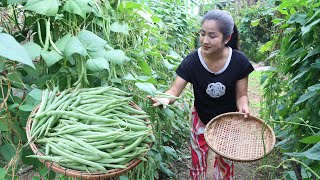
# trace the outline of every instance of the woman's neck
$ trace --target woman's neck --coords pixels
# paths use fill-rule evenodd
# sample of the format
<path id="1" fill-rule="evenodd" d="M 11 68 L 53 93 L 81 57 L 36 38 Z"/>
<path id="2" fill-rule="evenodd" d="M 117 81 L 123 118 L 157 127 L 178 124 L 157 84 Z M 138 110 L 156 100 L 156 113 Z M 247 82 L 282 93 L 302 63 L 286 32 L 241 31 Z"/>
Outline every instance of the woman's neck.
<path id="1" fill-rule="evenodd" d="M 211 62 L 214 62 L 226 60 L 228 56 L 229 50 L 229 48 L 228 47 L 224 47 L 221 51 L 219 51 L 208 54 L 201 53 L 205 60 L 209 62 L 207 63 Z"/>

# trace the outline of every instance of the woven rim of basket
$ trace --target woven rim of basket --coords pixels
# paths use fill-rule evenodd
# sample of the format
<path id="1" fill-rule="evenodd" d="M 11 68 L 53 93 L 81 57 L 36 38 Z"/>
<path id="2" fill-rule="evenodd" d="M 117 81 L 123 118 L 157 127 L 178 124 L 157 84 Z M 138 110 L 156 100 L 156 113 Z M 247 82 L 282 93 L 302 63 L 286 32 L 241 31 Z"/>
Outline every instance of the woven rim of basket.
<path id="1" fill-rule="evenodd" d="M 40 159 L 37 159 L 41 162 L 45 164 L 47 168 L 51 169 L 55 172 L 62 174 L 69 177 L 84 179 L 104 179 L 113 177 L 118 176 L 130 170 L 138 165 L 142 160 L 138 159 L 135 159 L 124 165 L 128 168 L 120 169 L 116 169 L 108 170 L 107 173 L 94 172 L 92 173 L 85 172 L 83 171 L 75 170 L 63 167 L 52 161 L 48 161 Z M 26 132 L 28 141 L 31 148 L 35 155 L 42 156 L 44 155 L 37 147 L 35 143 L 32 141 L 30 141 L 31 139 L 30 129 L 31 131 L 32 118 L 29 116 L 26 126 Z M 128 103 L 138 110 L 142 110 L 140 107 L 133 102 Z M 38 109 L 40 105 L 39 103 L 31 113 L 30 115 L 31 115 L 35 114 Z M 149 143 L 149 147 L 150 149 L 153 144 L 154 143 Z M 151 121 L 147 118 L 146 117 L 146 122 L 150 122 Z"/>
<path id="2" fill-rule="evenodd" d="M 223 154 L 210 144 L 211 143 L 207 143 L 210 148 L 211 149 L 217 154 L 229 160 L 239 162 L 250 162 L 259 160 L 271 153 L 275 145 L 276 140 L 275 135 L 273 130 L 269 125 L 265 123 L 265 121 L 257 117 L 251 115 L 248 118 L 255 120 L 260 123 L 261 123 L 261 126 L 265 126 L 267 131 L 272 138 L 271 146 L 270 146 L 269 150 L 259 157 L 248 159 L 241 159 L 230 156 Z M 208 142 L 209 140 L 208 133 L 210 125 L 214 123 L 222 117 L 226 117 L 231 116 L 229 117 L 238 116 L 242 116 L 246 115 L 244 113 L 236 112 L 228 112 L 230 113 L 225 113 L 217 116 L 210 121 L 206 126 L 204 132 L 205 140 Z"/>

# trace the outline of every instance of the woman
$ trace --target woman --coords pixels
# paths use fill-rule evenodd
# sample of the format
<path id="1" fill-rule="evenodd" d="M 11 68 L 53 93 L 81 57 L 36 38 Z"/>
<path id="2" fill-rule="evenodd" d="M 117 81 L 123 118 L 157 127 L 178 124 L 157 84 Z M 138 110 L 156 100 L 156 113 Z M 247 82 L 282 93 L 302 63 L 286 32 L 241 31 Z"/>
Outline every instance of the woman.
<path id="1" fill-rule="evenodd" d="M 213 118 L 223 113 L 237 111 L 245 113 L 245 117 L 250 115 L 248 103 L 247 89 L 248 85 L 248 76 L 254 69 L 244 54 L 238 50 L 238 34 L 232 16 L 227 11 L 217 10 L 213 10 L 205 14 L 201 23 L 200 38 L 201 47 L 188 55 L 182 62 L 176 70 L 177 76 L 174 82 L 166 93 L 175 96 L 179 96 L 189 81 L 193 85 L 194 97 L 194 109 L 192 113 L 191 128 L 191 142 L 192 164 L 190 170 L 191 178 L 195 180 L 201 179 L 205 179 L 207 167 L 208 146 L 204 138 L 204 129 L 206 124 Z M 217 155 L 215 159 L 214 172 L 214 179 L 233 179 L 233 164 Z M 151 98 L 155 106 L 171 104 L 175 101 L 174 99 L 160 98 L 155 99 Z"/>

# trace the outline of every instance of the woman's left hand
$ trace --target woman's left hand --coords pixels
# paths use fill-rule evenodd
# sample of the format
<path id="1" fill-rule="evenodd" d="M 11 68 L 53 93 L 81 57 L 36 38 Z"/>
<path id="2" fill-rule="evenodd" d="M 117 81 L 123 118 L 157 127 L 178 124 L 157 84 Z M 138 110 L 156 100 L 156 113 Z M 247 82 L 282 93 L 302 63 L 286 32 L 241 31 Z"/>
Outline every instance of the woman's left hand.
<path id="1" fill-rule="evenodd" d="M 250 116 L 250 111 L 248 105 L 239 105 L 238 110 L 239 112 L 244 113 L 244 118 L 246 118 Z"/>

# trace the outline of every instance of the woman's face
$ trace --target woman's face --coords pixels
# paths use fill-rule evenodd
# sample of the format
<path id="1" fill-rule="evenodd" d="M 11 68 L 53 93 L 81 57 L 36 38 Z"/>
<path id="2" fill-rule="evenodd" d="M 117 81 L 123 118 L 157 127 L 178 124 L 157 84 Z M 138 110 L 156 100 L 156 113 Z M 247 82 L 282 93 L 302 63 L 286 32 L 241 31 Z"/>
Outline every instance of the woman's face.
<path id="1" fill-rule="evenodd" d="M 202 49 L 202 53 L 207 54 L 218 53 L 216 52 L 222 51 L 225 46 L 229 40 L 229 38 L 228 37 L 225 41 L 222 33 L 219 29 L 219 24 L 214 20 L 207 20 L 205 21 L 204 21 L 201 27 L 200 34 L 200 42 Z"/>

